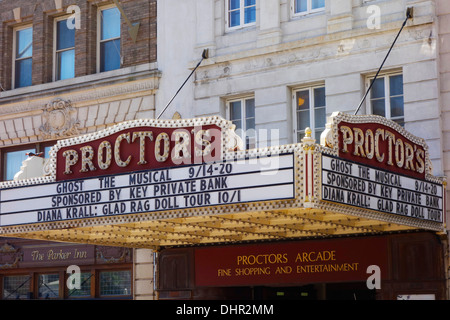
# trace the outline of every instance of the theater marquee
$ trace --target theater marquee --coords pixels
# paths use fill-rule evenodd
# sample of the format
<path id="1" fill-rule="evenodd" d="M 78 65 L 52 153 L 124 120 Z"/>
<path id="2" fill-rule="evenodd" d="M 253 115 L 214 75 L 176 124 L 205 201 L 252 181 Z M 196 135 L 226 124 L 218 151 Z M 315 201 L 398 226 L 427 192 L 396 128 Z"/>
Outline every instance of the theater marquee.
<path id="1" fill-rule="evenodd" d="M 354 117 L 338 113 L 333 115 L 327 129 L 322 135 L 322 143 L 329 148 L 324 149 L 321 159 L 322 172 L 321 177 L 321 198 L 326 201 L 379 212 L 431 222 L 444 223 L 445 201 L 445 182 L 431 175 L 432 167 L 425 141 L 412 135 L 394 122 L 378 116 L 364 116 Z"/>
<path id="2" fill-rule="evenodd" d="M 51 150 L 44 176 L 31 179 L 0 183 L 0 235 L 27 238 L 118 246 L 156 248 L 164 246 L 288 239 L 415 229 L 443 231 L 445 218 L 444 181 L 432 176 L 427 145 L 394 123 L 381 117 L 336 115 L 332 117 L 320 145 L 307 134 L 301 143 L 244 150 L 231 122 L 218 117 L 175 120 L 137 120 L 125 122 L 95 133 L 59 141 Z"/>

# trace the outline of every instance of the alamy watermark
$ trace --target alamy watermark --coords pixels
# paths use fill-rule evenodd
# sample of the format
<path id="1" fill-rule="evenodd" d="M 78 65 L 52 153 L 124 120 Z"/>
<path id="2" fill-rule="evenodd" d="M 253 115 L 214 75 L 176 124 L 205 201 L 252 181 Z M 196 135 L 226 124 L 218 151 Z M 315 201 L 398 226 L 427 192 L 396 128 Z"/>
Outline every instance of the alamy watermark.
<path id="1" fill-rule="evenodd" d="M 70 290 L 80 290 L 81 288 L 81 270 L 79 266 L 76 265 L 72 265 L 67 268 L 67 274 L 69 274 L 69 275 L 66 282 L 67 288 Z"/>
<path id="2" fill-rule="evenodd" d="M 377 5 L 370 5 L 367 9 L 367 14 L 371 14 L 370 15 L 367 20 L 366 24 L 368 29 L 372 30 L 377 29 L 377 30 L 381 28 L 381 8 Z"/>
<path id="3" fill-rule="evenodd" d="M 376 289 L 381 289 L 381 268 L 377 265 L 371 265 L 367 268 L 366 272 L 367 274 L 371 274 L 368 278 L 366 282 L 367 288 L 371 290 Z"/>

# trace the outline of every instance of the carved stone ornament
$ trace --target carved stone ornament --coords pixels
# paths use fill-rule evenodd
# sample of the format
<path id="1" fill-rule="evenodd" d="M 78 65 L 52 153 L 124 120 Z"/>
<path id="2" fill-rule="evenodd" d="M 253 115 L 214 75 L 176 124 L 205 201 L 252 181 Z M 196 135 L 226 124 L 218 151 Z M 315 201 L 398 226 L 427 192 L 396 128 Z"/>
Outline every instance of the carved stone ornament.
<path id="1" fill-rule="evenodd" d="M 129 260 L 131 256 L 131 252 L 129 248 L 123 248 L 105 247 L 101 246 L 103 247 L 97 247 L 96 250 L 97 258 L 99 262 L 104 263 L 110 264 L 113 263 L 120 263 L 129 262 Z"/>
<path id="2" fill-rule="evenodd" d="M 5 242 L 0 248 L 0 270 L 16 268 L 18 267 L 19 262 L 23 260 L 23 253 L 17 249 L 13 246 Z"/>
<path id="3" fill-rule="evenodd" d="M 58 98 L 47 104 L 46 108 L 42 116 L 43 120 L 43 124 L 40 128 L 42 139 L 56 139 L 80 134 L 78 130 L 80 124 L 76 117 L 76 111 L 69 100 L 65 100 Z"/>

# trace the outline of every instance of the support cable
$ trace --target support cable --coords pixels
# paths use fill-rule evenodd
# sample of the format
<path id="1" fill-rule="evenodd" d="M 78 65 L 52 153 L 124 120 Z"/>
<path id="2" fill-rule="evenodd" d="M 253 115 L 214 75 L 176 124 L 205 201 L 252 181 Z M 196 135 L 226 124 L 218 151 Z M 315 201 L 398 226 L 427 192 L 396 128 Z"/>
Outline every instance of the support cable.
<path id="1" fill-rule="evenodd" d="M 356 116 L 367 97 L 372 87 L 383 67 L 393 48 L 395 44 L 406 24 L 409 19 L 413 17 L 413 7 L 408 7 L 406 13 L 406 17 L 403 23 L 401 28 L 398 33 L 387 54 L 384 59 L 373 80 L 371 81 L 370 85 L 361 101 L 360 101 L 359 105 L 354 114 Z"/>
<path id="2" fill-rule="evenodd" d="M 208 49 L 205 49 L 202 54 L 202 58 L 201 59 L 197 65 L 192 71 L 190 74 L 178 90 L 172 98 L 161 112 L 156 119 L 159 119 L 169 106 L 181 90 L 187 82 L 197 69 L 203 61 L 203 60 L 208 58 Z"/>

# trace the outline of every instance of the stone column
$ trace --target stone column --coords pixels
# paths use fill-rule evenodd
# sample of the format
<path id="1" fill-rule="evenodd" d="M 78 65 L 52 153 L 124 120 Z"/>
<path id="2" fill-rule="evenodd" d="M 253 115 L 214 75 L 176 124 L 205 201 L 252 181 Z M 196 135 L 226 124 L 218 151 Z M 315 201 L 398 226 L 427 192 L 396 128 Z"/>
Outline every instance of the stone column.
<path id="1" fill-rule="evenodd" d="M 280 0 L 261 0 L 259 3 L 260 7 L 260 11 L 259 15 L 260 19 L 260 28 L 257 40 L 257 46 L 260 47 L 277 44 L 281 42 L 280 14 Z"/>
<path id="2" fill-rule="evenodd" d="M 330 14 L 328 18 L 327 29 L 328 33 L 332 33 L 344 31 L 352 29 L 353 23 L 352 0 L 333 0 L 328 2 L 330 7 Z"/>
<path id="3" fill-rule="evenodd" d="M 134 300 L 156 300 L 156 293 L 154 290 L 154 252 L 149 249 L 135 249 L 134 254 L 134 259 L 133 263 L 134 271 Z"/>

